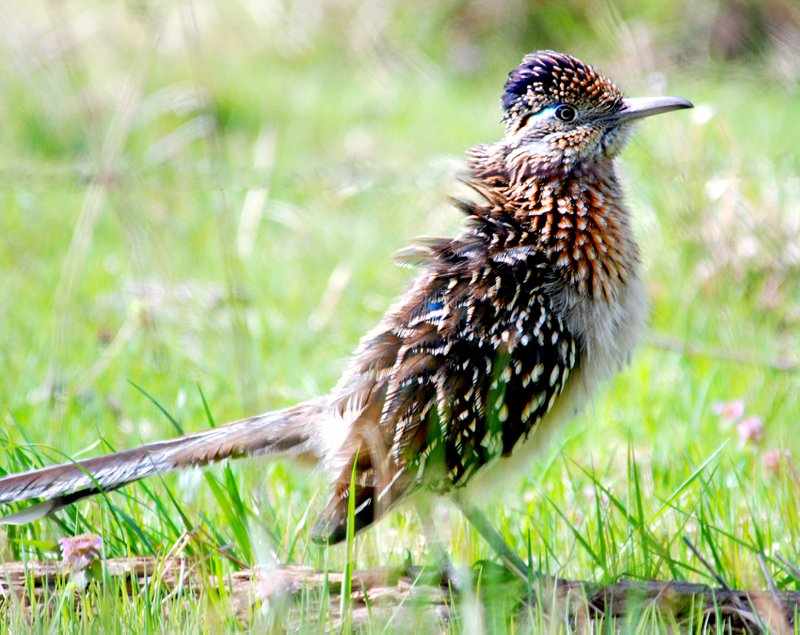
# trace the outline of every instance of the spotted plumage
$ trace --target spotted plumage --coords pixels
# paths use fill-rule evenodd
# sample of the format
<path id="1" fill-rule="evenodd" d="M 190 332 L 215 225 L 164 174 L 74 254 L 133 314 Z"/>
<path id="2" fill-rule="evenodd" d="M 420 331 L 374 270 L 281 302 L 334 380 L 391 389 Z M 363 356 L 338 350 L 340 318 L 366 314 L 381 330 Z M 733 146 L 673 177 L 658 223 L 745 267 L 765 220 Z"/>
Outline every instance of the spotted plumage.
<path id="1" fill-rule="evenodd" d="M 332 543 L 344 537 L 350 491 L 354 492 L 356 528 L 367 527 L 403 499 L 426 492 L 463 494 L 491 482 L 489 475 L 528 460 L 540 437 L 582 407 L 597 383 L 626 362 L 643 321 L 645 301 L 637 270 L 639 257 L 613 161 L 625 143 L 632 119 L 690 106 L 684 99 L 626 100 L 615 85 L 591 67 L 570 56 L 544 50 L 527 56 L 507 79 L 502 100 L 505 135 L 499 142 L 476 146 L 468 154 L 470 196 L 452 201 L 465 214 L 465 228 L 455 237 L 423 240 L 398 256 L 418 269 L 408 291 L 359 345 L 344 376 L 330 394 L 283 411 L 269 413 L 193 435 L 95 459 L 0 479 L 0 503 L 41 496 L 48 500 L 36 511 L 11 517 L 11 521 L 27 521 L 104 488 L 111 489 L 148 475 L 232 457 L 277 454 L 306 459 L 330 475 L 334 489 L 313 530 L 315 539 Z"/>
<path id="2" fill-rule="evenodd" d="M 511 451 L 527 436 L 563 388 L 576 361 L 576 342 L 550 304 L 548 293 L 548 262 L 514 217 L 503 214 L 491 216 L 489 206 L 460 201 L 470 226 L 459 238 L 430 241 L 415 254 L 424 272 L 402 303 L 388 315 L 382 327 L 363 341 L 356 361 L 341 387 L 345 404 L 352 394 L 351 386 L 362 388 L 366 376 L 373 394 L 380 394 L 379 428 L 385 432 L 377 445 L 389 449 L 387 469 L 393 482 L 392 498 L 422 486 L 442 491 L 464 485 L 476 471 Z M 382 350 L 386 364 L 376 369 L 373 350 Z M 347 487 L 346 468 L 343 473 L 342 487 Z M 370 419 L 365 426 L 371 430 L 375 423 Z"/>

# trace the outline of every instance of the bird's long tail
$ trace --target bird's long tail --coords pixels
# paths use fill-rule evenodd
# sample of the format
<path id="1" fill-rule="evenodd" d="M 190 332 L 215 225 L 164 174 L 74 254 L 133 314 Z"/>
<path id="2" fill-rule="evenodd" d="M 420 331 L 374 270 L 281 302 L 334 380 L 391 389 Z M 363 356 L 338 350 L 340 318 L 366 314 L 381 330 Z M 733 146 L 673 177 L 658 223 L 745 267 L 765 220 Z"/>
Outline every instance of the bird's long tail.
<path id="1" fill-rule="evenodd" d="M 325 449 L 320 446 L 319 426 L 326 410 L 323 400 L 313 400 L 293 407 L 240 420 L 204 431 L 103 456 L 7 476 L 0 480 L 0 503 L 19 502 L 34 498 L 45 498 L 43 502 L 0 519 L 0 524 L 25 524 L 52 513 L 65 506 L 103 491 L 110 491 L 143 478 L 189 467 L 201 466 L 231 458 L 266 456 L 290 456 L 318 463 Z"/>

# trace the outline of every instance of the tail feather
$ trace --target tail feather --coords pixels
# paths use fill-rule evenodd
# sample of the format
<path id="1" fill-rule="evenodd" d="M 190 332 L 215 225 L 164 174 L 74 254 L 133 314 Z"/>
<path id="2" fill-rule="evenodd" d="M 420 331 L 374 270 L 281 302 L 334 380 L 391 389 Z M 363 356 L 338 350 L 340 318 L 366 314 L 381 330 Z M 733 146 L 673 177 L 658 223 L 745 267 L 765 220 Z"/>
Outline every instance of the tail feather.
<path id="1" fill-rule="evenodd" d="M 102 491 L 109 491 L 146 477 L 233 458 L 278 455 L 292 456 L 318 463 L 324 450 L 319 445 L 318 423 L 326 410 L 325 404 L 318 400 L 303 403 L 293 407 L 237 421 L 204 431 L 103 456 L 7 476 L 0 480 L 0 503 L 19 502 L 34 498 L 45 498 L 44 502 L 1 519 L 0 524 L 23 524 L 54 512 L 64 506 Z"/>

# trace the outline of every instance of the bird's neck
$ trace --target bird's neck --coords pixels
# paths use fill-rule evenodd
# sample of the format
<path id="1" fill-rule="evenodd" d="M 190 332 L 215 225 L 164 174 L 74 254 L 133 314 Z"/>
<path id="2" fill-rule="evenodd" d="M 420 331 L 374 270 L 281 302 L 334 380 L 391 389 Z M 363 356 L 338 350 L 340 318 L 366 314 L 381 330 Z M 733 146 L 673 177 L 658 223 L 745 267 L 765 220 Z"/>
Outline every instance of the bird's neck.
<path id="1" fill-rule="evenodd" d="M 636 276 L 639 253 L 630 225 L 628 213 L 612 159 L 590 164 L 575 164 L 566 169 L 534 169 L 525 160 L 512 161 L 494 146 L 478 146 L 469 154 L 469 163 L 475 183 L 486 197 L 495 213 L 511 214 L 522 227 L 526 235 L 523 239 L 543 251 L 551 261 L 560 278 L 580 296 L 610 300 L 617 297 L 622 287 Z"/>

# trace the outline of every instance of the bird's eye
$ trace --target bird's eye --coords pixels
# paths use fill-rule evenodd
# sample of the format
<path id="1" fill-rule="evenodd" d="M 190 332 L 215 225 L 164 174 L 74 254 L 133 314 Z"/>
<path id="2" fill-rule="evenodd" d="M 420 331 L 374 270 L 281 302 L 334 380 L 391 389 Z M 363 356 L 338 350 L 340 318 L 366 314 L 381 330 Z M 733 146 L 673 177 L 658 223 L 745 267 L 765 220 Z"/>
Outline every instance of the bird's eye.
<path id="1" fill-rule="evenodd" d="M 561 105 L 556 108 L 555 114 L 558 119 L 565 122 L 571 122 L 576 118 L 577 114 L 575 108 L 569 105 Z"/>

